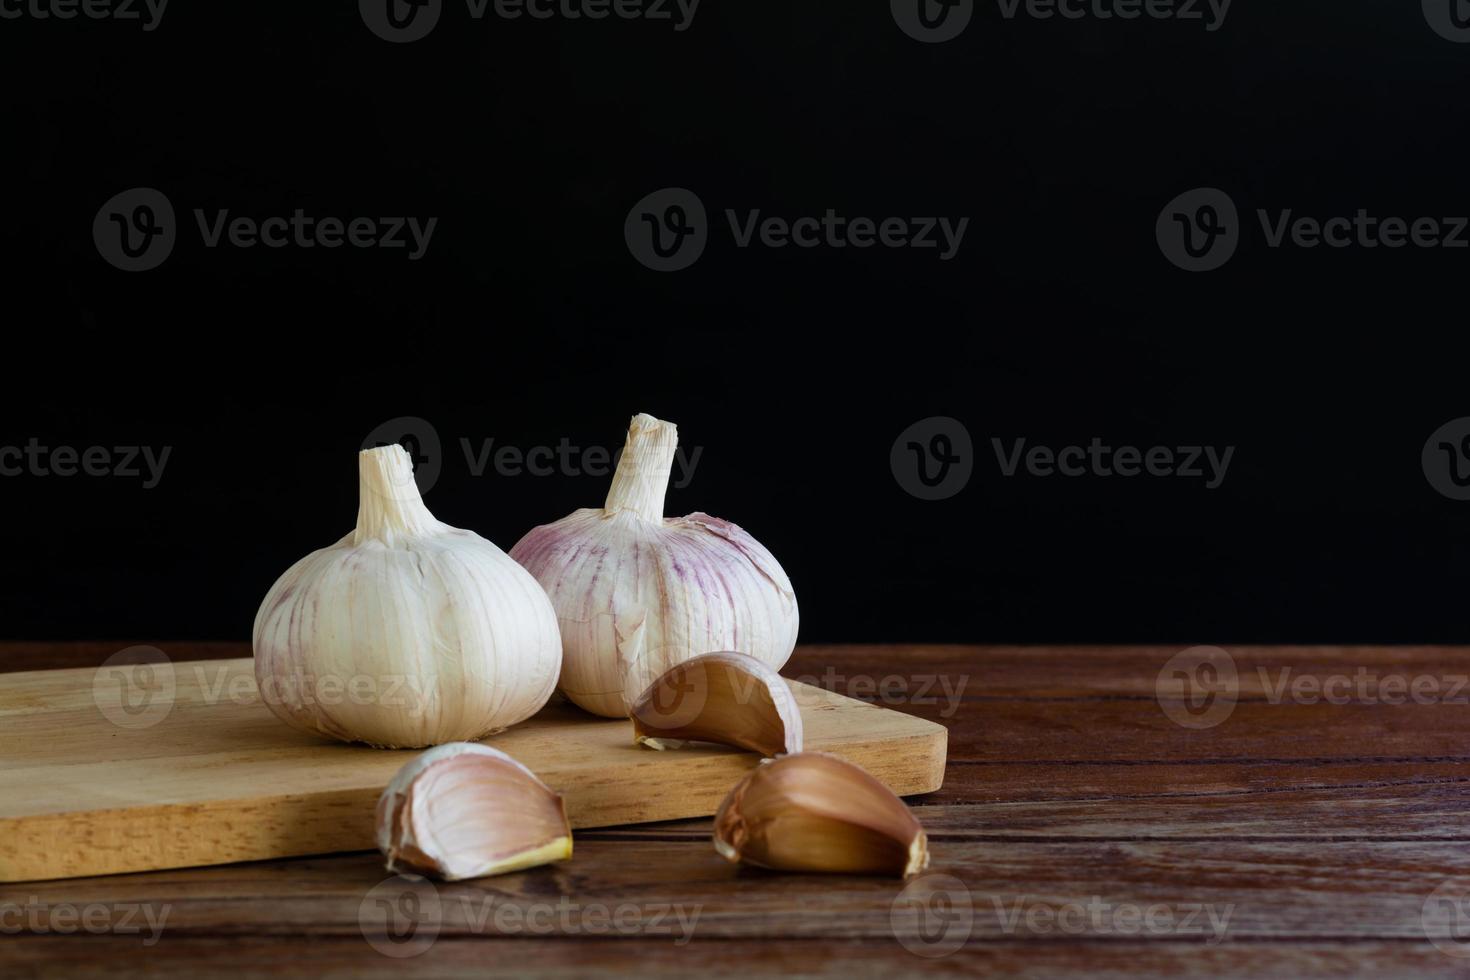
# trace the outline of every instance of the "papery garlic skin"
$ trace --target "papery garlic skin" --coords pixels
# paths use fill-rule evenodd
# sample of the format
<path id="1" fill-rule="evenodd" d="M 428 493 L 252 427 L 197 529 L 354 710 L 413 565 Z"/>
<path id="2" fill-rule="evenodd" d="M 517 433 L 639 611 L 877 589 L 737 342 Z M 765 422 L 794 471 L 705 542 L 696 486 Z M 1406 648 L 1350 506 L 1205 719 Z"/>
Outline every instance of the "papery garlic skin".
<path id="1" fill-rule="evenodd" d="M 424 505 L 413 480 L 409 454 L 397 445 L 364 451 L 359 456 L 361 499 L 357 528 L 334 545 L 309 554 L 286 571 L 269 591 L 257 614 L 253 631 L 256 675 L 263 701 L 284 721 L 306 732 L 383 747 L 422 747 L 446 742 L 477 739 L 531 717 L 554 692 L 561 661 L 560 636 L 551 602 L 534 579 L 489 540 L 437 521 Z"/>
<path id="2" fill-rule="evenodd" d="M 572 857 L 573 841 L 563 801 L 528 768 L 504 752 L 483 745 L 459 742 L 434 747 L 406 764 L 385 789 L 377 804 L 377 843 L 390 871 L 428 874 L 451 881 L 508 873 Z"/>
<path id="3" fill-rule="evenodd" d="M 706 653 L 737 650 L 779 670 L 794 650 L 799 624 L 798 607 L 790 581 L 772 554 L 738 525 L 699 512 L 678 519 L 662 517 L 665 492 L 677 442 L 677 427 L 642 413 L 631 421 L 626 445 L 604 508 L 581 509 L 554 523 L 532 529 L 510 552 L 545 588 L 555 608 L 564 643 L 560 689 L 579 707 L 607 717 L 627 717 L 631 702 L 671 666 Z"/>
<path id="4" fill-rule="evenodd" d="M 735 785 L 714 817 L 712 840 L 717 852 L 730 861 L 785 871 L 886 874 L 907 878 L 929 867 L 927 836 L 918 820 L 902 800 L 865 770 L 834 755 L 820 752 L 803 752 L 766 761 Z"/>
<path id="5" fill-rule="evenodd" d="M 684 748 L 687 743 L 710 742 L 734 746 L 769 756 L 802 752 L 804 739 L 803 723 L 798 704 L 785 680 L 762 662 L 740 653 L 719 652 L 698 656 L 676 665 L 653 682 L 633 703 L 630 710 L 636 744 L 659 751 Z"/>

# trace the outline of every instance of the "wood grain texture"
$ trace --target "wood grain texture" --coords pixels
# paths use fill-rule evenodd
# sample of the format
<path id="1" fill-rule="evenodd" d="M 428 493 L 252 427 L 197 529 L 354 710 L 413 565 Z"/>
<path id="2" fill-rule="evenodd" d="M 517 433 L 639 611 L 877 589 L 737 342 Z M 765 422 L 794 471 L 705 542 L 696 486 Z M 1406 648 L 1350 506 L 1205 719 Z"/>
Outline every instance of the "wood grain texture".
<path id="1" fill-rule="evenodd" d="M 0 674 L 0 881 L 20 881 L 265 859 L 374 847 L 374 806 L 384 786 L 417 751 L 386 751 L 314 738 L 283 725 L 259 699 L 250 660 L 236 659 L 135 666 Z M 760 761 L 756 755 L 712 745 L 659 753 L 634 745 L 628 722 L 596 718 L 560 702 L 519 726 L 485 740 L 526 764 L 563 797 L 574 829 L 712 814 L 736 782 Z M 938 788 L 943 779 L 946 732 L 940 725 L 794 683 L 808 749 L 835 753 L 866 768 L 898 794 L 922 793 Z"/>
<path id="2" fill-rule="evenodd" d="M 1157 695 L 1157 676 L 1180 647 L 974 647 L 904 645 L 801 647 L 783 674 L 945 726 L 951 735 L 944 787 L 911 801 L 931 838 L 932 873 L 958 880 L 971 909 L 961 947 L 940 957 L 919 956 L 934 922 L 894 914 L 908 905 L 903 883 L 878 879 L 782 875 L 731 866 L 713 854 L 707 818 L 579 830 L 572 862 L 483 881 L 437 886 L 439 932 L 419 957 L 385 957 L 365 934 L 363 904 L 386 879 L 376 855 L 366 853 L 0 886 L 0 930 L 6 908 L 29 911 L 32 924 L 0 939 L 0 972 L 7 976 L 99 975 L 462 976 L 695 975 L 1153 977 L 1463 976 L 1470 972 L 1470 821 L 1470 745 L 1464 707 L 1446 699 L 1394 704 L 1368 696 L 1337 704 L 1274 696 L 1281 679 L 1368 676 L 1363 690 L 1375 695 L 1389 676 L 1438 678 L 1444 693 L 1470 668 L 1470 649 L 1451 647 L 1231 647 L 1238 678 L 1233 711 L 1212 729 L 1188 730 L 1173 723 Z M 116 910 L 141 905 L 169 912 L 160 940 L 150 947 L 140 934 L 58 935 L 70 908 Z M 699 912 L 690 942 L 634 929 L 607 932 L 587 911 L 629 905 L 644 914 L 676 903 Z M 0 646 L 0 668 L 97 664 L 124 644 Z M 537 911 L 564 901 L 583 911 L 545 931 L 527 924 Z M 1129 913 L 1153 908 L 1174 916 L 1170 927 L 1149 929 Z M 237 657 L 243 648 L 219 644 L 200 656 Z M 1206 910 L 1229 919 L 1216 940 Z M 178 660 L 195 648 L 161 645 Z"/>
<path id="3" fill-rule="evenodd" d="M 1464 978 L 1464 968 L 1428 944 L 1370 940 L 1243 944 L 1214 947 L 1141 941 L 1083 940 L 1053 943 L 1032 941 L 974 942 L 947 958 L 923 960 L 894 958 L 894 942 L 827 939 L 747 941 L 697 940 L 683 947 L 622 939 L 519 939 L 494 943 L 476 938 L 441 938 L 422 957 L 408 962 L 386 958 L 358 938 L 314 937 L 309 943 L 287 937 L 177 937 L 141 955 L 139 943 L 109 937 L 79 941 L 63 937 L 28 937 L 11 941 L 0 954 L 18 978 L 190 978 L 234 974 L 224 963 L 243 962 L 260 975 L 285 978 L 359 977 L 368 980 L 398 980 L 409 975 L 477 980 L 491 974 L 544 980 L 605 976 L 668 978 L 789 976 L 853 978 L 998 976 L 1046 980 L 1066 976 L 1110 978 L 1114 980 L 1182 977 L 1196 980 L 1281 978 L 1285 980 L 1311 976 Z"/>

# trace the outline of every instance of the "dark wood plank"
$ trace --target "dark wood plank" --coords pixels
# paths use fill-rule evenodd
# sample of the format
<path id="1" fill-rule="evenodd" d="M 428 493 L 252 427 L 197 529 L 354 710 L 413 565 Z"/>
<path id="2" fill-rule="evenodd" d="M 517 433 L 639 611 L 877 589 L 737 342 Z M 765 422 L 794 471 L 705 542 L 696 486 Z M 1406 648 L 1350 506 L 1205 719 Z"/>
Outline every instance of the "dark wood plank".
<path id="1" fill-rule="evenodd" d="M 1234 940 L 1355 938 L 1418 939 L 1425 935 L 1424 905 L 1437 887 L 1470 885 L 1470 850 L 1462 840 L 1272 839 L 1189 837 L 1178 839 L 1042 835 L 935 841 L 932 874 L 949 876 L 956 892 L 966 894 L 974 913 L 969 935 L 983 939 L 1087 937 L 1126 938 L 1126 923 L 1110 909 L 1161 905 L 1182 921 L 1150 935 L 1160 939 L 1211 937 Z M 628 839 L 579 842 L 572 862 L 490 879 L 422 886 L 424 908 L 434 903 L 440 935 L 536 934 L 536 916 L 555 922 L 550 931 L 569 934 L 593 932 L 592 920 L 625 905 L 631 909 L 625 934 L 637 938 L 662 910 L 661 928 L 705 938 L 823 938 L 888 939 L 915 936 L 916 923 L 894 924 L 894 907 L 906 885 L 873 877 L 781 874 L 729 865 L 703 840 Z M 255 934 L 357 934 L 366 901 L 401 892 L 401 880 L 386 876 L 375 853 L 0 886 L 0 905 L 35 910 L 28 931 L 47 932 L 57 909 L 151 907 L 167 938 L 192 935 Z M 1102 920 L 1084 922 L 1068 933 L 1008 918 L 1038 908 L 1091 904 L 1105 905 Z M 1181 920 L 1190 908 L 1203 910 L 1190 925 Z M 927 888 L 941 879 L 919 880 Z"/>
<path id="2" fill-rule="evenodd" d="M 1158 674 L 1172 658 L 1192 645 L 1098 646 L 832 645 L 800 645 L 782 673 L 848 694 L 855 683 L 864 688 L 851 695 L 876 699 L 884 678 L 898 678 L 890 686 L 916 695 L 928 676 L 948 680 L 929 684 L 928 694 L 960 690 L 965 700 L 981 701 L 1014 698 L 1051 700 L 1103 696 L 1153 698 Z M 1375 676 L 1466 678 L 1470 673 L 1470 661 L 1463 646 L 1277 646 L 1224 644 L 1236 668 L 1242 700 L 1264 698 L 1289 668 L 1288 681 L 1302 675 L 1320 678 L 1341 675 L 1356 678 L 1361 669 L 1370 683 Z M 1470 699 L 1470 687 L 1460 694 Z"/>
<path id="3" fill-rule="evenodd" d="M 914 808 L 938 853 L 948 841 L 1179 840 L 1236 841 L 1429 840 L 1470 842 L 1470 824 L 1462 819 L 1470 809 L 1470 782 L 1303 790 L 1285 793 L 1254 793 L 1097 800 L 1064 800 L 922 805 Z M 709 841 L 713 821 L 702 819 L 579 831 L 578 840 L 633 840 Z"/>
<path id="4" fill-rule="evenodd" d="M 1050 763 L 968 762 L 951 758 L 942 790 L 910 801 L 917 805 L 981 802 L 1076 800 L 1116 801 L 1223 796 L 1254 798 L 1264 806 L 1276 805 L 1284 794 L 1316 790 L 1332 790 L 1349 802 L 1357 791 L 1393 787 L 1413 787 L 1470 782 L 1470 762 L 1426 762 L 1412 759 L 1389 762 L 1367 762 L 1351 759 L 1253 763 L 1245 760 L 1214 764 L 1208 760 L 1177 763 L 1094 761 L 1074 764 L 1066 761 Z"/>
<path id="5" fill-rule="evenodd" d="M 485 977 L 565 978 L 604 975 L 668 978 L 788 975 L 853 978 L 1005 976 L 1042 979 L 1074 977 L 1184 978 L 1464 977 L 1464 961 L 1452 959 L 1424 941 L 1285 942 L 1221 944 L 1090 940 L 973 942 L 951 956 L 935 959 L 919 958 L 892 941 L 825 940 L 748 942 L 697 939 L 685 946 L 642 940 L 528 938 L 511 940 L 441 937 L 419 957 L 406 960 L 384 957 L 359 937 L 181 937 L 145 950 L 139 942 L 108 937 L 25 937 L 0 943 L 0 960 L 9 978 L 158 978 L 263 975 L 285 978 L 358 977 L 368 980 L 398 980 L 408 974 L 474 980 Z"/>
<path id="6" fill-rule="evenodd" d="M 707 820 L 613 828 L 579 834 L 573 862 L 486 881 L 435 886 L 441 932 L 421 958 L 405 962 L 380 955 L 361 933 L 363 901 L 386 877 L 375 854 L 358 854 L 0 888 L 0 909 L 149 903 L 170 909 L 163 941 L 145 950 L 137 936 L 28 934 L 0 941 L 0 972 L 7 976 L 121 974 L 145 964 L 159 975 L 209 975 L 211 963 L 294 976 L 399 974 L 406 968 L 446 975 L 576 976 L 637 970 L 645 974 L 797 972 L 812 975 L 954 974 L 1188 976 L 1465 975 L 1470 962 L 1450 940 L 1452 907 L 1425 903 L 1439 886 L 1470 889 L 1470 835 L 1461 816 L 1470 806 L 1470 711 L 1455 703 L 1381 703 L 1384 677 L 1435 677 L 1447 692 L 1470 654 L 1453 647 L 1230 647 L 1237 678 L 1235 707 L 1219 725 L 1201 731 L 1176 725 L 1159 696 L 1158 674 L 1181 647 L 979 647 L 899 645 L 800 647 L 784 674 L 941 722 L 950 729 L 950 764 L 943 790 L 912 801 L 933 842 L 933 873 L 958 879 L 972 907 L 965 947 L 933 961 L 910 953 L 916 921 L 894 915 L 905 885 L 876 879 L 784 875 L 731 867 L 712 852 Z M 688 945 L 631 930 L 600 935 L 573 917 L 549 932 L 528 927 L 525 916 L 565 901 L 578 909 L 634 907 L 647 919 L 656 906 L 700 910 Z M 125 644 L 0 644 L 0 670 L 97 664 Z M 1209 929 L 1170 928 L 1129 935 L 1125 908 L 1231 910 L 1218 945 Z M 1280 695 L 1281 679 L 1345 677 L 1361 695 L 1339 705 Z M 1079 930 L 1044 929 L 1047 914 L 1091 904 L 1113 911 Z M 247 644 L 159 644 L 176 660 L 247 655 Z M 502 907 L 517 921 L 493 923 Z"/>

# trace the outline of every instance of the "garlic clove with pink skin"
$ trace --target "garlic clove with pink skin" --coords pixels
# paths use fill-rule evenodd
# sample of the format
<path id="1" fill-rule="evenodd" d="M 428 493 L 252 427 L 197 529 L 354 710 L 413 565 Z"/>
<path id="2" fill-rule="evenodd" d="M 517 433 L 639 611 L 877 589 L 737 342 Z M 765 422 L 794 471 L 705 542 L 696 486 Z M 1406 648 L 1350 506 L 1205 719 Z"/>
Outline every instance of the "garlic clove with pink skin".
<path id="1" fill-rule="evenodd" d="M 435 519 L 420 498 L 407 452 L 396 444 L 359 453 L 360 502 L 357 529 L 333 545 L 311 553 L 288 569 L 268 592 L 257 613 L 253 634 L 256 679 L 262 699 L 286 724 L 317 735 L 391 748 L 412 748 L 480 738 L 531 717 L 554 692 L 561 661 L 560 636 L 552 604 L 534 578 L 494 544 L 469 531 L 451 527 Z"/>
<path id="2" fill-rule="evenodd" d="M 572 837 L 562 800 L 525 766 L 503 752 L 474 743 L 451 743 L 429 750 L 404 766 L 381 795 L 377 809 L 377 844 L 387 860 L 388 871 L 420 873 L 451 881 L 508 873 L 572 857 Z"/>
<path id="3" fill-rule="evenodd" d="M 663 518 L 664 499 L 677 444 L 676 426 L 642 413 L 633 418 L 605 506 L 578 510 L 559 521 L 532 529 L 509 552 L 544 586 L 555 608 L 562 635 L 563 657 L 560 689 L 574 704 L 606 717 L 627 717 L 632 702 L 670 667 L 703 654 L 737 649 L 778 670 L 794 650 L 800 620 L 791 582 L 771 553 L 739 526 L 699 512 L 680 518 Z"/>

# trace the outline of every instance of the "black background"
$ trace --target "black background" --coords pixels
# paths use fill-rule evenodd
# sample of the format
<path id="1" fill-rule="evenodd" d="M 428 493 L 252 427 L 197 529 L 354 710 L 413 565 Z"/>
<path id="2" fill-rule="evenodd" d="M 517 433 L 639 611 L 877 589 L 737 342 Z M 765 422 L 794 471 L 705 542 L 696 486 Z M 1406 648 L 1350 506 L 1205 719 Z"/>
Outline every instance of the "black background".
<path id="1" fill-rule="evenodd" d="M 1430 487 L 1419 454 L 1431 431 L 1470 412 L 1462 335 L 1465 250 L 1267 248 L 1253 213 L 1467 215 L 1464 91 L 1470 51 L 1431 32 L 1417 4 L 1235 1 L 1220 31 L 1195 21 L 1004 20 L 991 0 L 957 40 L 926 46 L 901 33 L 883 2 L 703 3 L 687 32 L 666 22 L 471 19 L 456 0 L 424 41 L 392 46 L 369 33 L 354 5 L 173 4 L 152 33 L 131 21 L 0 20 L 5 109 L 7 343 L 0 445 L 173 447 L 162 481 L 26 475 L 1 479 L 0 632 L 13 639 L 247 639 L 258 599 L 291 561 L 349 531 L 355 515 L 355 452 L 375 425 L 404 414 L 429 419 L 445 444 L 443 474 L 427 499 L 437 516 L 508 547 L 527 529 L 603 499 L 603 477 L 472 477 L 458 442 L 619 447 L 628 415 L 641 410 L 678 422 L 684 444 L 704 448 L 692 485 L 669 493 L 669 513 L 703 510 L 739 522 L 775 552 L 797 587 L 806 641 L 1466 642 L 1461 578 L 1467 507 Z M 736 248 L 722 221 L 725 207 L 774 215 L 969 216 L 971 225 L 954 261 L 927 251 Z M 410 263 L 402 251 L 204 248 L 192 209 L 263 218 L 300 208 L 313 216 L 438 216 L 427 256 Z M 1113 445 L 1237 447 L 1223 486 L 1207 491 L 1197 479 L 1000 477 L 990 439 L 1068 446 L 1099 437 Z M 691 269 L 659 275 L 635 263 L 622 240 L 623 220 L 636 200 L 667 185 L 696 190 L 714 219 L 709 248 Z M 1248 226 L 1237 254 L 1218 272 L 1185 274 L 1161 257 L 1153 223 L 1167 200 L 1199 185 L 1226 189 Z M 128 275 L 104 263 L 91 242 L 92 218 L 110 196 L 137 185 L 162 189 L 180 215 L 180 242 L 158 270 Z M 908 424 L 935 414 L 957 417 L 975 440 L 975 476 L 957 497 L 930 503 L 904 493 L 889 466 L 889 447 Z"/>

